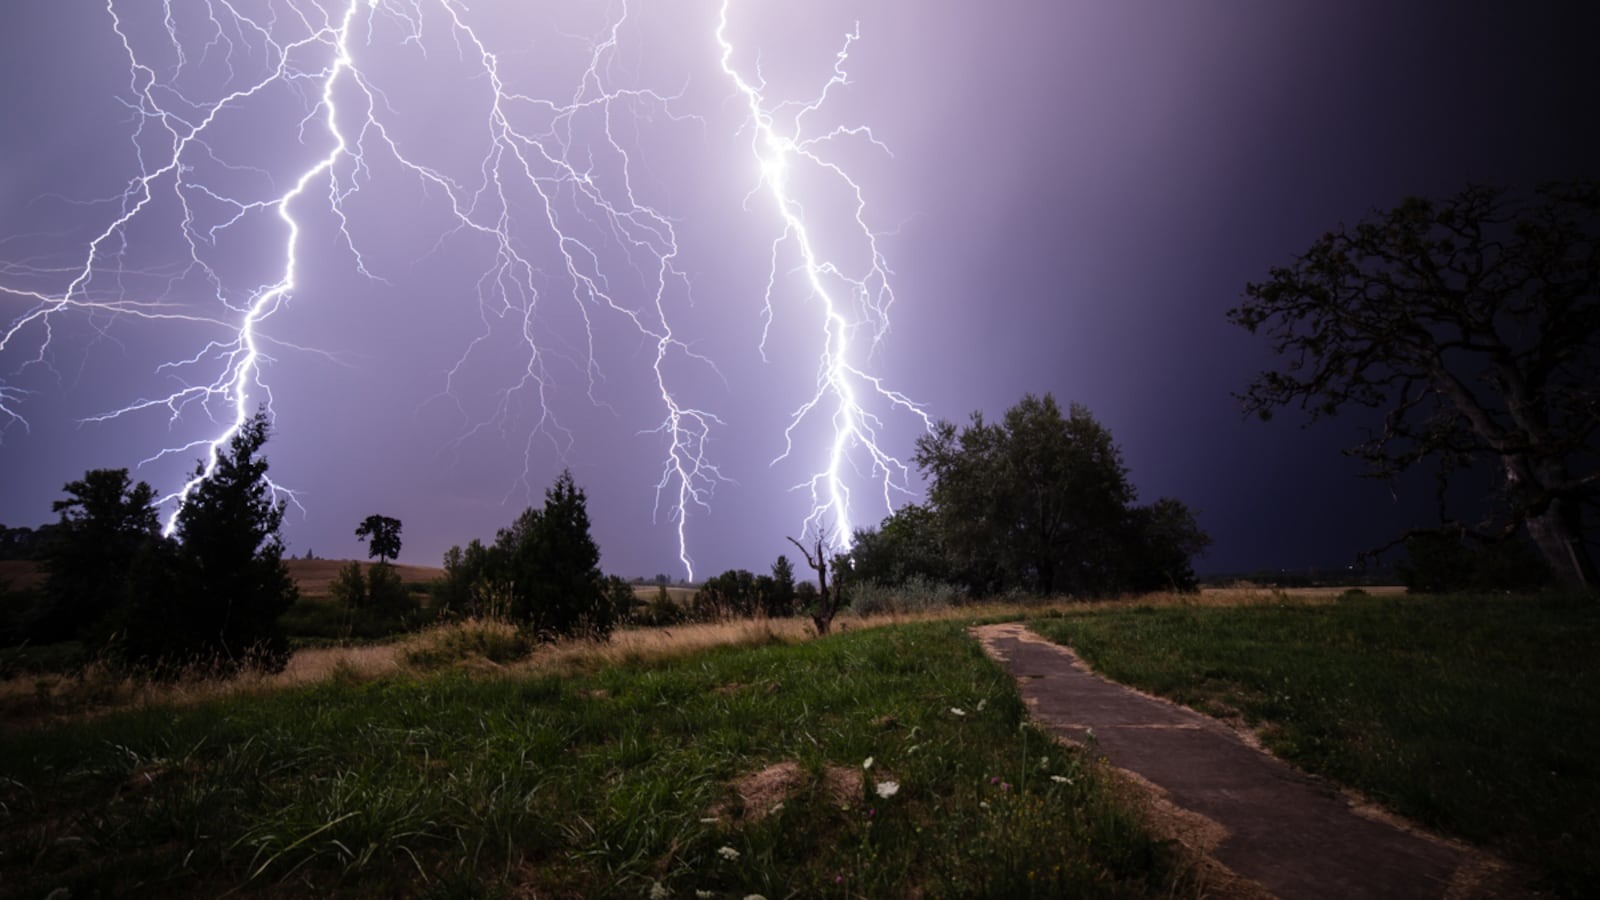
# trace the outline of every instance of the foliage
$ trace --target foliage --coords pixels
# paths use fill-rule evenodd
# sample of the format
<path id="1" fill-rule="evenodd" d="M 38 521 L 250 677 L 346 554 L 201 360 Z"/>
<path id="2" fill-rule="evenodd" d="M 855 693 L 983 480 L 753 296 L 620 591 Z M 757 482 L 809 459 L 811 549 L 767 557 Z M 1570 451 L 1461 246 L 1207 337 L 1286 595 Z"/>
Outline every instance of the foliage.
<path id="1" fill-rule="evenodd" d="M 416 601 L 404 584 L 394 566 L 382 562 L 363 568 L 359 562 L 351 561 L 341 567 L 330 588 L 335 600 L 354 610 L 368 610 L 389 618 L 402 618 L 416 609 Z"/>
<path id="2" fill-rule="evenodd" d="M 679 624 L 688 620 L 689 612 L 673 600 L 665 584 L 658 583 L 656 591 L 643 611 L 637 615 L 635 623 L 642 626 L 651 627 L 669 626 Z"/>
<path id="3" fill-rule="evenodd" d="M 519 634 L 509 627 L 455 628 L 422 663 L 447 670 L 364 681 L 346 674 L 317 685 L 175 704 L 26 729 L 0 729 L 7 842 L 0 854 L 0 882 L 15 895 L 212 897 L 216 895 L 645 897 L 657 883 L 672 896 L 945 897 L 1056 896 L 1089 897 L 1196 896 L 1175 849 L 1146 835 L 1111 778 L 1085 753 L 1058 747 L 1029 726 L 1014 683 L 976 650 L 957 623 L 856 630 L 829 641 L 725 648 L 645 665 L 600 665 L 560 677 L 514 670 L 484 678 L 448 665 L 449 656 L 515 659 Z M 797 775 L 781 806 L 762 817 L 737 794 L 740 780 L 785 761 Z"/>
<path id="4" fill-rule="evenodd" d="M 1227 315 L 1250 332 L 1264 331 L 1285 365 L 1257 376 L 1241 397 L 1246 409 L 1267 418 L 1279 407 L 1297 407 L 1314 420 L 1354 406 L 1382 410 L 1382 424 L 1347 452 L 1365 461 L 1372 475 L 1386 478 L 1430 461 L 1436 466 L 1442 532 L 1499 541 L 1525 527 L 1559 582 L 1576 588 L 1596 585 L 1592 543 L 1583 521 L 1597 499 L 1600 421 L 1600 182 L 1546 185 L 1532 198 L 1511 198 L 1504 191 L 1472 185 L 1444 202 L 1412 197 L 1351 227 L 1326 233 L 1290 266 L 1274 267 L 1267 281 L 1247 285 L 1245 302 Z M 1446 488 L 1455 474 L 1470 468 L 1498 473 L 1499 501 L 1483 518 L 1449 511 Z"/>
<path id="5" fill-rule="evenodd" d="M 467 618 L 510 619 L 510 590 L 504 556 L 497 547 L 485 546 L 479 539 L 472 539 L 466 547 L 452 546 L 444 555 L 443 564 L 445 574 L 434 597 L 435 605 L 453 615 Z"/>
<path id="6" fill-rule="evenodd" d="M 1471 589 L 1483 590 L 1530 591 L 1548 582 L 1548 569 L 1527 541 L 1509 540 L 1482 544 L 1448 533 L 1423 532 L 1409 535 L 1404 542 L 1406 558 L 1396 566 L 1409 593 L 1445 593 Z"/>
<path id="7" fill-rule="evenodd" d="M 764 613 L 770 618 L 782 618 L 794 615 L 796 609 L 794 571 L 793 566 L 787 556 L 779 554 L 772 567 L 770 578 L 758 583 L 757 587 Z"/>
<path id="8" fill-rule="evenodd" d="M 612 605 L 606 600 L 599 568 L 600 551 L 590 535 L 585 493 L 575 485 L 570 472 L 564 471 L 547 493 L 543 510 L 529 510 L 499 536 L 510 576 L 513 618 L 541 639 L 581 636 L 602 640 L 608 638 L 614 624 Z"/>
<path id="9" fill-rule="evenodd" d="M 13 560 L 34 560 L 42 557 L 46 548 L 54 539 L 57 526 L 53 524 L 46 524 L 37 528 L 0 526 L 0 561 Z"/>
<path id="10" fill-rule="evenodd" d="M 629 624 L 635 620 L 637 607 L 641 606 L 631 584 L 627 580 L 615 575 L 609 575 L 602 580 L 606 603 L 611 607 L 612 622 L 619 624 Z"/>
<path id="11" fill-rule="evenodd" d="M 691 609 L 695 619 L 703 621 L 715 621 L 752 616 L 756 610 L 755 576 L 747 570 L 739 569 L 726 571 L 704 581 L 693 597 Z"/>
<path id="12" fill-rule="evenodd" d="M 375 514 L 365 518 L 355 530 L 355 535 L 364 542 L 370 539 L 369 556 L 377 558 L 382 563 L 396 559 L 401 549 L 401 537 L 402 523 L 398 519 Z"/>
<path id="13" fill-rule="evenodd" d="M 929 504 L 908 504 L 884 519 L 877 529 L 858 529 L 854 534 L 850 556 L 854 581 L 891 586 L 900 585 L 915 578 L 936 583 L 946 581 L 952 577 L 951 567 L 939 538 L 936 513 Z"/>
<path id="14" fill-rule="evenodd" d="M 61 515 L 52 540 L 43 550 L 47 577 L 43 615 L 29 628 L 33 641 L 44 643 L 74 639 L 92 639 L 93 643 L 104 644 L 118 619 L 132 601 L 130 574 L 136 561 L 161 540 L 154 490 L 143 481 L 131 485 L 127 469 L 103 469 L 87 471 L 83 479 L 67 483 L 63 489 L 68 499 L 52 502 L 52 510 Z"/>
<path id="15" fill-rule="evenodd" d="M 176 516 L 177 543 L 155 544 L 134 563 L 131 578 L 138 588 L 125 625 L 124 658 L 134 665 L 164 668 L 202 666 L 225 672 L 246 664 L 274 671 L 286 663 L 289 648 L 277 621 L 299 594 L 282 560 L 283 547 L 279 532 L 284 512 L 283 502 L 274 500 L 266 459 L 258 455 L 269 435 L 265 413 L 259 412 L 239 428 L 208 474 L 203 463 L 194 471 L 196 482 Z"/>
<path id="16" fill-rule="evenodd" d="M 897 525 L 897 532 L 923 528 L 923 534 L 867 543 L 875 551 L 885 546 L 909 548 L 912 560 L 925 556 L 928 525 L 953 566 L 952 574 L 977 594 L 994 594 L 1015 589 L 1046 595 L 1061 593 L 1095 595 L 1160 586 L 1193 589 L 1194 579 L 1188 560 L 1210 543 L 1184 504 L 1168 498 L 1142 509 L 1131 506 L 1136 494 L 1111 434 L 1083 407 L 1074 403 L 1065 418 L 1053 397 L 1029 395 L 1006 412 L 1001 423 L 987 424 L 979 413 L 965 429 L 942 421 L 917 443 L 917 464 L 930 478 L 931 515 L 917 511 Z M 896 563 L 892 555 L 888 564 L 868 558 L 874 567 L 915 571 L 921 563 Z"/>
<path id="17" fill-rule="evenodd" d="M 960 586 L 927 580 L 918 574 L 897 583 L 870 581 L 856 584 L 851 592 L 850 602 L 852 611 L 859 616 L 888 613 L 903 614 L 949 609 L 961 604 L 965 598 L 965 592 Z"/>
<path id="18" fill-rule="evenodd" d="M 1192 568 L 1192 560 L 1210 546 L 1212 540 L 1199 527 L 1192 512 L 1181 502 L 1171 498 L 1161 498 L 1151 505 L 1133 507 L 1128 510 L 1118 580 L 1121 590 L 1132 592 L 1169 591 L 1194 591 L 1198 589 L 1198 580 Z"/>
<path id="19" fill-rule="evenodd" d="M 1256 724 L 1270 749 L 1301 766 L 1362 791 L 1398 813 L 1530 864 L 1561 894 L 1588 897 L 1600 872 L 1600 845 L 1590 839 L 1600 802 L 1600 731 L 1591 727 L 1600 686 L 1600 607 L 1579 596 L 1370 596 L 1352 590 L 1336 604 L 1304 605 L 1282 602 L 1242 607 L 1137 608 L 1075 614 L 1033 623 L 1040 634 L 1068 644 L 1104 675 L 1215 714 Z"/>

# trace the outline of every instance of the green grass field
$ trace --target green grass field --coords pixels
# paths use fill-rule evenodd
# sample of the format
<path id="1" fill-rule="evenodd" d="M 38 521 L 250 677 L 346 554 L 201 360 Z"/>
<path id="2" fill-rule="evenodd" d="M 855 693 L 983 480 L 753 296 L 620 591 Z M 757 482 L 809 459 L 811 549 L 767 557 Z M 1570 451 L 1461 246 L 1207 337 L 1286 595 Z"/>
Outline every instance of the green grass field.
<path id="1" fill-rule="evenodd" d="M 1249 606 L 1109 609 L 1036 620 L 1031 625 L 1043 635 L 1073 647 L 1100 673 L 1216 715 L 1238 718 L 1260 728 L 1265 745 L 1302 767 L 1358 789 L 1404 816 L 1532 865 L 1560 894 L 1589 895 L 1600 876 L 1600 607 L 1592 598 L 1510 597 L 1371 597 L 1354 593 L 1333 604 L 1267 603 Z"/>
<path id="2" fill-rule="evenodd" d="M 572 658 L 561 676 L 535 669 L 414 671 L 367 680 L 346 669 L 312 685 L 148 706 L 79 721 L 8 728 L 0 737 L 0 896 L 43 896 L 62 886 L 74 896 L 322 896 L 661 896 L 805 896 L 1184 896 L 1199 890 L 1173 849 L 1148 837 L 1110 779 L 1082 756 L 1056 747 L 1028 725 L 1015 687 L 951 621 L 854 630 L 828 639 L 712 649 L 660 660 L 630 654 Z"/>

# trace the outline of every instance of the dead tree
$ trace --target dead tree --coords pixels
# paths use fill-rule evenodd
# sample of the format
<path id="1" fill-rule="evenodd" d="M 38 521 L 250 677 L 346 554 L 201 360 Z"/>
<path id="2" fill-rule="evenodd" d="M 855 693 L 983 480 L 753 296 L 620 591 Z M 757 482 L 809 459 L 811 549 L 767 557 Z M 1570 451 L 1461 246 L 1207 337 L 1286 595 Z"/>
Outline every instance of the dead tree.
<path id="1" fill-rule="evenodd" d="M 811 616 L 819 635 L 827 635 L 830 631 L 832 621 L 842 603 L 842 594 L 837 569 L 835 571 L 836 578 L 831 590 L 828 581 L 828 557 L 824 547 L 823 539 L 819 536 L 816 541 L 814 554 L 793 537 L 787 537 L 802 553 L 810 567 L 817 572 L 819 589 L 817 606 Z"/>

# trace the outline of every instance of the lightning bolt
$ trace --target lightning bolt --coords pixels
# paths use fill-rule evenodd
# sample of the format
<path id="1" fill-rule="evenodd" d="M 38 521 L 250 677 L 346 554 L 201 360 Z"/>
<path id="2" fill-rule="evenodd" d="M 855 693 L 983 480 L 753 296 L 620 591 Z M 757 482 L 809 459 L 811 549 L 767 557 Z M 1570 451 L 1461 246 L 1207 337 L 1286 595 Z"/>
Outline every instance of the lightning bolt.
<path id="1" fill-rule="evenodd" d="M 895 492 L 910 494 L 908 465 L 883 449 L 879 434 L 884 421 L 868 402 L 917 417 L 926 431 L 933 421 L 921 406 L 865 369 L 863 363 L 889 331 L 889 310 L 894 301 L 889 269 L 876 234 L 866 221 L 866 201 L 861 186 L 829 152 L 835 145 L 854 138 L 888 154 L 888 148 L 865 126 L 836 126 L 814 134 L 807 122 L 819 116 L 833 91 L 850 84 L 846 67 L 851 46 L 859 39 L 859 25 L 846 36 L 827 80 L 811 99 L 771 99 L 759 70 L 748 78 L 735 63 L 736 48 L 728 33 L 732 0 L 722 0 L 716 33 L 722 71 L 733 82 L 747 109 L 745 126 L 761 177 L 753 195 L 764 188 L 784 227 L 771 244 L 771 265 L 763 306 L 763 317 L 770 329 L 775 294 L 784 258 L 796 258 L 809 295 L 820 315 L 821 346 L 814 392 L 793 413 L 784 434 L 784 449 L 773 461 L 774 466 L 794 454 L 796 431 L 812 416 L 826 416 L 830 434 L 825 466 L 795 488 L 809 492 L 812 508 L 802 524 L 803 531 L 822 536 L 837 549 L 848 550 L 853 536 L 852 497 L 844 469 L 869 476 L 880 487 L 884 509 L 892 512 Z M 853 268 L 822 253 L 807 214 L 808 201 L 795 187 L 795 172 L 803 167 L 845 189 L 851 209 L 849 232 L 867 261 Z M 763 331 L 763 356 L 769 332 Z"/>
<path id="2" fill-rule="evenodd" d="M 106 0 L 105 9 L 125 57 L 134 177 L 107 204 L 115 211 L 68 266 L 13 262 L 0 267 L 0 298 L 21 306 L 0 331 L 0 358 L 21 360 L 11 371 L 50 370 L 57 325 L 74 316 L 108 339 L 111 321 L 134 319 L 197 347 L 155 369 L 175 387 L 81 420 L 96 423 L 159 411 L 174 432 L 198 417 L 206 434 L 162 448 L 143 462 L 201 451 L 201 472 L 166 497 L 169 532 L 183 502 L 254 410 L 274 406 L 267 373 L 279 352 L 321 353 L 273 335 L 272 320 L 299 298 L 316 295 L 303 281 L 305 245 L 330 236 L 358 274 L 391 288 L 406 276 L 370 258 L 356 206 L 394 172 L 445 221 L 433 248 L 468 245 L 487 259 L 474 282 L 479 331 L 443 376 L 439 396 L 462 422 L 456 447 L 484 433 L 510 434 L 520 410 L 531 410 L 516 487 L 527 490 L 542 440 L 564 455 L 574 441 L 552 401 L 574 368 L 590 402 L 604 406 L 598 330 L 622 326 L 646 347 L 659 421 L 642 431 L 663 447 L 653 511 L 671 523 L 683 569 L 693 579 L 687 523 L 726 479 L 709 452 L 720 417 L 683 397 L 672 381 L 685 366 L 720 372 L 673 328 L 674 311 L 692 293 L 673 219 L 642 197 L 626 132 L 644 120 L 706 124 L 679 111 L 680 96 L 618 80 L 632 10 L 621 2 L 581 46 L 585 61 L 569 93 L 557 98 L 520 92 L 465 1 L 441 0 L 163 0 L 158 17 Z M 802 424 L 823 419 L 830 434 L 825 467 L 802 483 L 813 504 L 803 526 L 847 545 L 852 527 L 848 471 L 874 479 L 891 509 L 893 492 L 906 490 L 907 467 L 880 447 L 884 408 L 929 420 L 920 407 L 867 371 L 866 361 L 888 330 L 891 272 L 866 221 L 864 191 L 831 154 L 852 141 L 888 151 L 864 126 L 810 132 L 833 92 L 848 85 L 845 64 L 857 33 L 847 36 L 827 81 L 810 101 L 776 101 L 761 78 L 740 73 L 724 0 L 714 31 L 722 67 L 748 111 L 745 123 L 760 174 L 751 198 L 765 191 L 780 219 L 763 306 L 763 357 L 786 260 L 795 259 L 818 313 L 820 348 L 815 387 L 791 416 L 776 463 L 793 456 Z M 458 67 L 452 100 L 476 117 L 453 144 L 470 165 L 407 144 L 415 125 L 395 103 L 408 89 L 374 54 L 404 53 L 408 64 Z M 845 237 L 858 243 L 868 262 L 853 268 L 822 253 L 792 173 L 803 167 L 843 185 L 855 206 Z M 480 407 L 463 401 L 469 374 L 493 362 L 508 332 L 522 349 L 518 370 Z M 240 123 L 289 122 L 258 155 L 239 148 Z M 0 380 L 0 420 L 27 428 L 25 388 Z M 551 336 L 550 320 L 565 315 L 579 323 L 576 347 Z"/>

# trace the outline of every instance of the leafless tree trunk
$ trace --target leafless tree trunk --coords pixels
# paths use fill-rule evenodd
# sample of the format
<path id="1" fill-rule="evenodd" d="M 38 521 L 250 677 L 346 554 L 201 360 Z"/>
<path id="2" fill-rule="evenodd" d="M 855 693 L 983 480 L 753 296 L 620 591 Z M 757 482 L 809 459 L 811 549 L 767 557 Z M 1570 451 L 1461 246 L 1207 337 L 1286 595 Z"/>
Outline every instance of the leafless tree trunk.
<path id="1" fill-rule="evenodd" d="M 841 604 L 841 586 L 836 578 L 831 590 L 828 581 L 828 560 L 822 537 L 818 537 L 813 551 L 808 549 L 792 536 L 787 539 L 798 548 L 811 568 L 817 572 L 819 585 L 818 606 L 812 614 L 812 619 L 819 635 L 827 635 L 830 631 L 832 621 Z"/>

